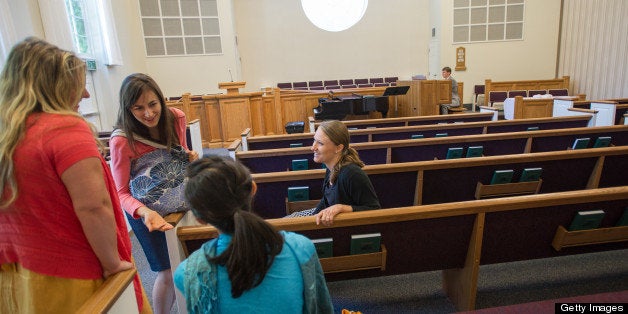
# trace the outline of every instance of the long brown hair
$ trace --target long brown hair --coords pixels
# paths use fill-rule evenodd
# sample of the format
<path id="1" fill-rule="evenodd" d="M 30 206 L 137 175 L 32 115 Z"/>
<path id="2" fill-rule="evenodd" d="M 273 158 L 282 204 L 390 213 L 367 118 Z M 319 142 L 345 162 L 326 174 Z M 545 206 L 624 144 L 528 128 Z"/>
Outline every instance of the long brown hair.
<path id="1" fill-rule="evenodd" d="M 343 150 L 342 150 L 338 161 L 332 170 L 330 178 L 330 183 L 335 183 L 338 173 L 343 166 L 350 164 L 357 164 L 361 169 L 364 165 L 355 149 L 349 146 L 350 136 L 347 128 L 345 124 L 337 120 L 329 120 L 320 124 L 318 128 L 320 128 L 335 145 L 343 145 Z"/>
<path id="2" fill-rule="evenodd" d="M 190 203 L 193 214 L 198 218 L 214 226 L 223 233 L 231 235 L 232 239 L 227 249 L 221 254 L 208 260 L 212 263 L 224 265 L 228 272 L 232 287 L 232 297 L 237 298 L 245 291 L 257 286 L 262 282 L 276 255 L 281 252 L 283 245 L 283 238 L 274 227 L 258 216 L 250 212 L 253 193 L 253 182 L 249 170 L 241 164 L 228 158 L 210 156 L 196 161 L 190 164 L 187 171 L 188 180 L 185 190 L 185 196 Z"/>
<path id="3" fill-rule="evenodd" d="M 146 91 L 153 91 L 159 100 L 161 108 L 161 113 L 157 127 L 159 131 L 159 139 L 156 141 L 170 148 L 179 144 L 179 139 L 174 126 L 174 116 L 170 111 L 167 106 L 161 90 L 157 84 L 150 76 L 140 73 L 135 73 L 126 77 L 122 82 L 119 94 L 119 101 L 120 105 L 116 124 L 115 128 L 123 130 L 126 134 L 131 149 L 135 152 L 135 143 L 134 133 L 147 139 L 151 139 L 148 128 L 134 117 L 130 109 Z"/>

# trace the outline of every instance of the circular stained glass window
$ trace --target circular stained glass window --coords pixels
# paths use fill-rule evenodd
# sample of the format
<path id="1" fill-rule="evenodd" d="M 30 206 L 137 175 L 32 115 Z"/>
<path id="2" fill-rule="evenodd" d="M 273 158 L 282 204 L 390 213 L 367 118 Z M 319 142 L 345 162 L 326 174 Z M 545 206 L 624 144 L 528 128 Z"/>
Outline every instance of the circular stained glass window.
<path id="1" fill-rule="evenodd" d="M 308 19 L 316 26 L 321 29 L 332 32 L 337 32 L 345 30 L 356 24 L 363 16 L 368 5 L 368 0 L 301 0 L 302 7 Z"/>

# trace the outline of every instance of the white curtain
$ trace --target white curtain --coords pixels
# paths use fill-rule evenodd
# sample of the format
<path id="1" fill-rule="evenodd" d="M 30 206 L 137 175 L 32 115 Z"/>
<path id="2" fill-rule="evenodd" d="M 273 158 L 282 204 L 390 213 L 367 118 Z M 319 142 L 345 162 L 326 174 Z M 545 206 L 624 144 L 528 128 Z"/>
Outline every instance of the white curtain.
<path id="1" fill-rule="evenodd" d="M 122 65 L 122 55 L 120 49 L 119 43 L 111 6 L 111 0 L 96 1 L 97 2 L 101 7 L 99 11 L 101 18 L 101 27 L 103 31 L 103 38 L 105 42 L 104 44 L 106 52 L 106 57 L 105 64 L 110 65 Z"/>
<path id="2" fill-rule="evenodd" d="M 71 27 L 69 21 L 64 0 L 38 0 L 43 27 L 46 41 L 47 41 L 65 50 L 74 51 Z"/>
<path id="3" fill-rule="evenodd" d="M 9 8 L 8 0 L 0 0 L 0 71 L 4 66 L 5 62 L 12 47 L 17 41 L 17 38 Z"/>

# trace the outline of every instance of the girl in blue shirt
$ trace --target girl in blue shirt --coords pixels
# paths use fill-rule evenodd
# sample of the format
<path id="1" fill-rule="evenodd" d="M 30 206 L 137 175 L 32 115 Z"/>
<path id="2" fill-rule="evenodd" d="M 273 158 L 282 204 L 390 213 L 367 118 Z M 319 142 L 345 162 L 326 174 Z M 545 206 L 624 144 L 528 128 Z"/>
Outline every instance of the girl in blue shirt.
<path id="1" fill-rule="evenodd" d="M 184 193 L 190 203 L 192 212 L 200 222 L 210 224 L 220 231 L 219 237 L 206 243 L 178 266 L 174 276 L 175 286 L 185 295 L 188 313 L 236 312 L 275 313 L 333 313 L 333 307 L 314 245 L 304 236 L 290 232 L 278 231 L 271 225 L 250 211 L 252 198 L 256 190 L 249 171 L 239 163 L 230 159 L 214 156 L 192 162 L 188 168 L 188 181 Z"/>

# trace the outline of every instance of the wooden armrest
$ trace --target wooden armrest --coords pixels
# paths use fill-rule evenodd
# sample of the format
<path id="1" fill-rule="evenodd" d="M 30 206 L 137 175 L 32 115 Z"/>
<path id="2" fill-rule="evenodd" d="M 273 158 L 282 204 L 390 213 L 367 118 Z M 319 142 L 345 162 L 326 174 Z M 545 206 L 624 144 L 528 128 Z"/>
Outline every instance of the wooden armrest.
<path id="1" fill-rule="evenodd" d="M 76 313 L 86 314 L 97 313 L 107 313 L 129 285 L 133 285 L 133 279 L 136 274 L 136 269 L 135 268 L 117 273 L 106 279 L 103 284 L 99 287 L 95 293 L 91 295 L 88 299 L 79 309 Z M 133 296 L 135 299 L 135 294 Z"/>
<path id="2" fill-rule="evenodd" d="M 600 111 L 595 109 L 576 108 L 567 108 L 568 111 L 581 112 L 583 113 L 596 114 Z"/>
<path id="3" fill-rule="evenodd" d="M 174 227 L 175 226 L 179 223 L 185 214 L 187 212 L 176 212 L 166 215 L 164 218 L 165 221 L 170 224 Z"/>
<path id="4" fill-rule="evenodd" d="M 247 128 L 241 133 L 241 137 L 245 137 L 246 135 L 246 137 L 250 136 L 251 129 L 249 128 Z"/>
<path id="5" fill-rule="evenodd" d="M 227 147 L 228 151 L 235 151 L 242 150 L 242 142 L 240 139 L 236 139 Z"/>
<path id="6" fill-rule="evenodd" d="M 194 124 L 200 121 L 200 119 L 196 119 L 192 120 L 187 123 L 188 125 L 193 124 Z"/>

